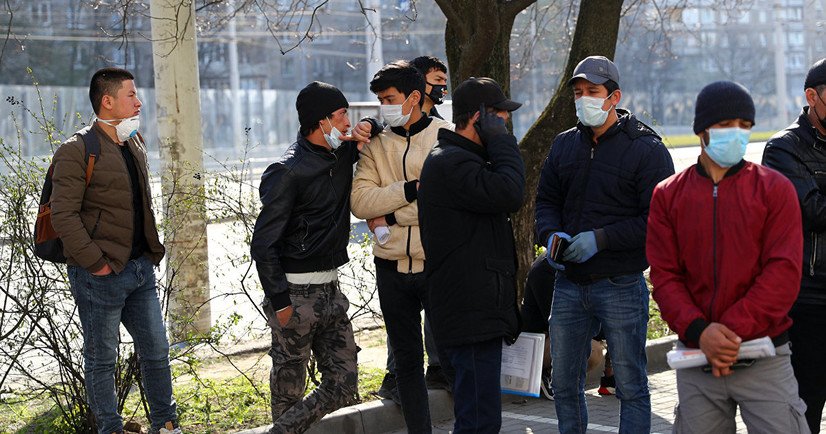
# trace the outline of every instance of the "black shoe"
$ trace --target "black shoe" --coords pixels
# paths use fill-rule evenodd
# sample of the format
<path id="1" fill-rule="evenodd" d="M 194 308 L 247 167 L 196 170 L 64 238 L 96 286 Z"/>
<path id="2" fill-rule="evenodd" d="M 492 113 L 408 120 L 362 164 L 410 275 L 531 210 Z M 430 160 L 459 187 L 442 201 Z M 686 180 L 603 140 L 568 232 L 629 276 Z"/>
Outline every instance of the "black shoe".
<path id="1" fill-rule="evenodd" d="M 432 365 L 427 367 L 425 378 L 426 385 L 427 389 L 442 389 L 450 391 L 451 388 L 441 368 L 441 366 L 437 365 Z"/>
<path id="2" fill-rule="evenodd" d="M 553 391 L 551 387 L 551 371 L 542 372 L 542 376 L 540 384 L 540 396 L 548 400 L 554 401 Z"/>
<path id="3" fill-rule="evenodd" d="M 388 372 L 384 377 L 381 385 L 379 389 L 376 394 L 380 397 L 384 399 L 389 399 L 398 405 L 402 405 L 398 391 L 396 379 L 395 374 Z"/>

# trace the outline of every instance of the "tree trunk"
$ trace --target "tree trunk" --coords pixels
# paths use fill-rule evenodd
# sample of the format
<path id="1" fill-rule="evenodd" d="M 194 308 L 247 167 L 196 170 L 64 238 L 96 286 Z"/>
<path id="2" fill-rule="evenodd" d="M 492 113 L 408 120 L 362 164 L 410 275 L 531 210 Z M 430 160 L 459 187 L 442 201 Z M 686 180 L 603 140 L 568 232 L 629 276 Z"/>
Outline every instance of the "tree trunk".
<path id="1" fill-rule="evenodd" d="M 184 339 L 188 333 L 206 334 L 211 326 L 207 240 L 203 181 L 200 175 L 203 171 L 201 114 L 199 96 L 199 75 L 195 28 L 194 6 L 192 1 L 168 0 L 151 0 L 152 36 L 158 129 L 160 145 L 163 200 L 166 217 L 164 224 L 164 243 L 167 249 L 167 285 L 169 297 L 169 309 L 172 337 L 177 340 Z"/>
<path id="2" fill-rule="evenodd" d="M 509 45 L 512 27 L 517 14 L 537 0 L 435 0 L 447 18 L 445 35 L 446 49 L 451 85 L 454 90 L 462 81 L 472 76 L 483 77 L 491 77 L 499 83 L 506 95 L 510 95 L 510 56 Z"/>
<path id="3" fill-rule="evenodd" d="M 535 198 L 541 167 L 550 149 L 551 142 L 557 134 L 574 126 L 577 121 L 575 112 L 573 91 L 567 84 L 577 63 L 587 56 L 600 55 L 613 59 L 615 52 L 623 0 L 582 0 L 580 6 L 573 39 L 565 69 L 553 97 L 540 116 L 528 131 L 520 143 L 521 153 L 526 166 L 526 196 L 524 204 L 514 219 L 514 228 L 517 244 L 517 254 L 519 262 L 518 283 L 523 286 L 529 268 L 535 257 L 534 244 L 545 245 L 547 240 L 535 240 Z M 629 64 L 627 70 L 632 69 Z"/>

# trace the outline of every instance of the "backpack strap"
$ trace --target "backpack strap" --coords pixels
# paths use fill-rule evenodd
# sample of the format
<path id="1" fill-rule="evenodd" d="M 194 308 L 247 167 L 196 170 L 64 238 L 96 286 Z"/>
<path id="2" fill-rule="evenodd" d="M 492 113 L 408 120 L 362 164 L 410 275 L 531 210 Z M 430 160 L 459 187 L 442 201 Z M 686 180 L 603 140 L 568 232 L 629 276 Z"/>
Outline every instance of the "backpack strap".
<path id="1" fill-rule="evenodd" d="M 97 134 L 94 130 L 93 126 L 86 127 L 77 133 L 84 141 L 85 149 L 85 160 L 87 164 L 85 180 L 86 178 L 86 187 L 88 187 L 91 181 L 91 177 L 94 169 L 95 163 L 100 154 L 100 142 Z"/>

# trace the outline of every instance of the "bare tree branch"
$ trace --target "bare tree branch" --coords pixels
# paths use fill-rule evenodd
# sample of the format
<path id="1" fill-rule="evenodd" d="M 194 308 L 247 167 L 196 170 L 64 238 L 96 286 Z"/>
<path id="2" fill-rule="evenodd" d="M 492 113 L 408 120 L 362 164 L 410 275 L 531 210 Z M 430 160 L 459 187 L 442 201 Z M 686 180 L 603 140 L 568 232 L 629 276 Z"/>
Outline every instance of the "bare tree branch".
<path id="1" fill-rule="evenodd" d="M 13 22 L 14 13 L 11 7 L 10 0 L 4 0 L 4 4 L 7 12 L 9 16 L 8 22 L 6 28 L 6 32 L 2 46 L 0 49 L 0 66 L 2 66 L 2 62 L 6 46 L 11 36 L 11 30 Z"/>
<path id="2" fill-rule="evenodd" d="M 508 1 L 504 1 L 502 5 L 502 11 L 506 16 L 510 17 L 514 17 L 523 10 L 535 3 L 538 0 L 512 0 Z"/>

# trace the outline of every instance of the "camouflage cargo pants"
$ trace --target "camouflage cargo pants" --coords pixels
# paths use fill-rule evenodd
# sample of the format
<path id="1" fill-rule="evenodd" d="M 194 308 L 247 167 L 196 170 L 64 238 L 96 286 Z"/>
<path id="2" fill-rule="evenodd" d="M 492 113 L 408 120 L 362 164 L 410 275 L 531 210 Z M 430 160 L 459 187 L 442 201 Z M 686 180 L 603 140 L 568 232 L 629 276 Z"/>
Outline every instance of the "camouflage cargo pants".
<path id="1" fill-rule="evenodd" d="M 266 298 L 263 306 L 272 334 L 272 346 L 270 352 L 272 359 L 272 368 L 270 376 L 271 408 L 274 424 L 271 433 L 300 433 L 306 431 L 310 425 L 332 411 L 355 401 L 357 392 L 357 350 L 350 321 L 347 315 L 349 302 L 339 289 L 337 281 L 326 285 L 290 285 L 290 296 L 295 313 L 283 328 L 278 324 L 273 310 Z M 311 351 L 315 356 L 317 366 L 321 376 L 321 384 L 305 397 L 307 366 Z"/>

